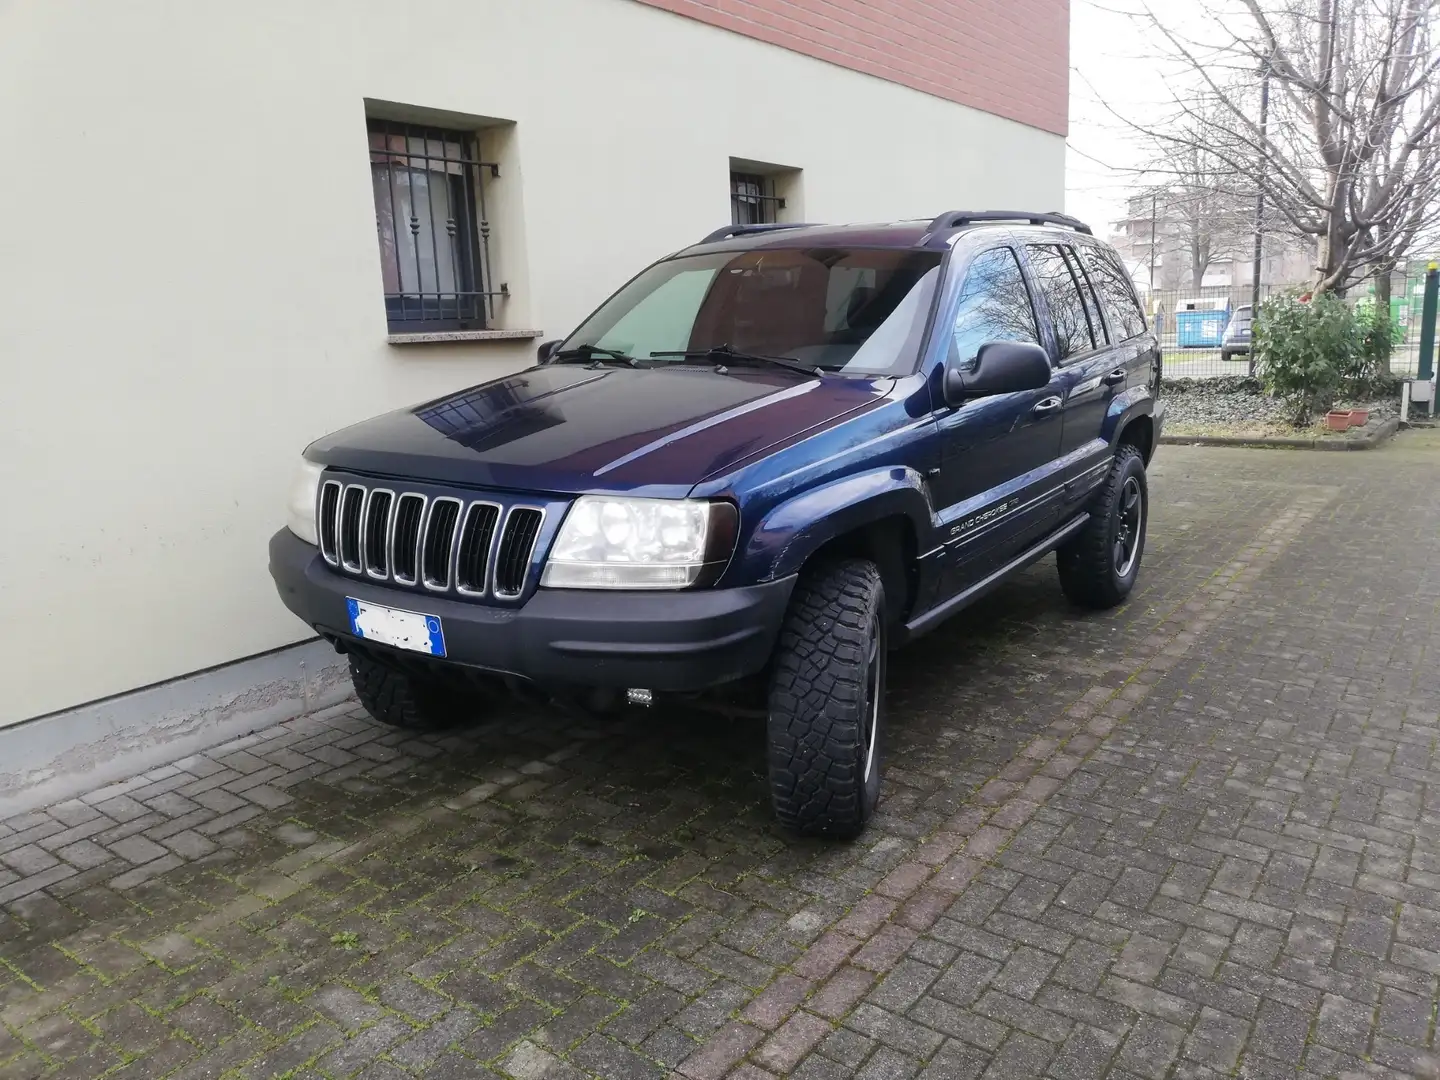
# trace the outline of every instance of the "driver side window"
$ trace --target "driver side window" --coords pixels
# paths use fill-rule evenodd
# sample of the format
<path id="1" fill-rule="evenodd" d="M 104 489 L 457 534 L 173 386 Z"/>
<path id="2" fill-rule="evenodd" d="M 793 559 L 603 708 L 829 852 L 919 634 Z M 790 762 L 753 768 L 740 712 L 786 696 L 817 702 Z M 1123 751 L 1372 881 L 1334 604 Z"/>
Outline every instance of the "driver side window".
<path id="1" fill-rule="evenodd" d="M 953 332 L 951 363 L 961 370 L 973 370 L 980 346 L 990 341 L 1008 341 L 1040 344 L 1034 307 L 1016 255 L 1010 247 L 1001 247 L 984 252 L 976 257 L 969 267 L 959 301 Z"/>

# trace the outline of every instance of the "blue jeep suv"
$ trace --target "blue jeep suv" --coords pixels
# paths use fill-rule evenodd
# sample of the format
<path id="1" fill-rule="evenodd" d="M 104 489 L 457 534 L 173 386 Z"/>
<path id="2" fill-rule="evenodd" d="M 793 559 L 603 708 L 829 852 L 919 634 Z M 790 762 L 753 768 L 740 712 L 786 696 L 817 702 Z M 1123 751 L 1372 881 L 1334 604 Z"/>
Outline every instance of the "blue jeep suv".
<path id="1" fill-rule="evenodd" d="M 803 834 L 855 837 L 878 804 L 888 651 L 936 626 L 1017 570 L 1055 551 L 1063 593 L 1082 608 L 1107 609 L 1127 598 L 1141 564 L 1148 518 L 1146 467 L 1161 434 L 1160 353 L 1120 259 L 1077 220 L 1057 214 L 955 211 L 927 221 L 855 226 L 729 226 L 641 271 L 564 340 L 542 344 L 536 367 L 324 436 L 305 451 L 283 529 L 270 542 L 270 570 L 286 606 L 348 657 L 358 699 L 377 720 L 407 728 L 433 728 L 472 717 L 486 683 L 535 688 L 596 707 L 740 683 L 765 688 L 771 798 L 780 821 Z"/>

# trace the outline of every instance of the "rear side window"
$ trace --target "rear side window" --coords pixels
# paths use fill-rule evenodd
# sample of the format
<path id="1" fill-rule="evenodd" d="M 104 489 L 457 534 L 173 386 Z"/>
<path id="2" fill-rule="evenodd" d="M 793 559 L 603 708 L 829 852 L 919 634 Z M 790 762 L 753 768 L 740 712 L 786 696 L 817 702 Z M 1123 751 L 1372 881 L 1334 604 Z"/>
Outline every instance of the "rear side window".
<path id="1" fill-rule="evenodd" d="M 1079 281 L 1061 247 L 1052 245 L 1031 245 L 1028 250 L 1031 265 L 1051 313 L 1059 351 L 1058 360 L 1062 363 L 1073 357 L 1092 350 L 1096 347 Z"/>
<path id="2" fill-rule="evenodd" d="M 1146 326 L 1144 316 L 1137 301 L 1128 275 L 1112 253 L 1086 246 L 1082 251 L 1085 268 L 1101 299 L 1116 341 L 1125 341 L 1144 333 Z"/>
<path id="3" fill-rule="evenodd" d="M 1063 254 L 1070 264 L 1073 275 L 1079 285 L 1090 329 L 1091 336 L 1097 347 L 1104 345 L 1110 340 L 1100 309 L 1100 302 L 1097 297 L 1095 285 L 1080 262 L 1079 254 L 1072 248 L 1063 248 Z"/>
<path id="4" fill-rule="evenodd" d="M 954 351 L 951 362 L 962 369 L 973 368 L 979 348 L 990 341 L 1039 342 L 1036 318 L 1031 297 L 1014 251 L 1005 247 L 984 252 L 977 256 L 969 267 L 960 298 L 954 326 Z"/>

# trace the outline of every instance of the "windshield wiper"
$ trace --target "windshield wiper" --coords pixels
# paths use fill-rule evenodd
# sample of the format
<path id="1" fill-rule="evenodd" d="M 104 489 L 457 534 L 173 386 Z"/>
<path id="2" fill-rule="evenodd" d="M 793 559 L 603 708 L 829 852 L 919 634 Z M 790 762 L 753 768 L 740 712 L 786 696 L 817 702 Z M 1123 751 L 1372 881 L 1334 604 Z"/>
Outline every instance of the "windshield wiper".
<path id="1" fill-rule="evenodd" d="M 786 368 L 810 376 L 823 376 L 823 369 L 785 357 L 737 351 L 727 344 L 720 344 L 707 349 L 652 352 L 650 356 L 656 358 L 668 357 L 690 359 L 700 359 L 720 361 L 765 363 Z"/>
<path id="2" fill-rule="evenodd" d="M 589 359 L 596 359 L 597 364 L 600 355 L 626 364 L 631 367 L 641 367 L 640 359 L 623 352 L 602 347 L 591 344 L 585 344 L 573 348 L 557 351 L 551 359 L 561 362 Z"/>

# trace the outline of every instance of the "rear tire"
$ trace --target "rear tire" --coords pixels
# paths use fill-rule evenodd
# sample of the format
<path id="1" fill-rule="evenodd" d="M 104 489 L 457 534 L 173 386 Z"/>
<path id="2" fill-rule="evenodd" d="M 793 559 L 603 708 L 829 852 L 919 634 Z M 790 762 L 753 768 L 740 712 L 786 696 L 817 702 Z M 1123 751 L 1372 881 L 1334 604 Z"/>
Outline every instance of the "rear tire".
<path id="1" fill-rule="evenodd" d="M 362 706 L 377 721 L 396 728 L 419 731 L 436 731 L 459 725 L 474 716 L 475 700 L 436 681 L 402 672 L 362 655 L 351 654 L 348 660 L 352 683 Z"/>
<path id="2" fill-rule="evenodd" d="M 875 564 L 858 558 L 823 565 L 805 574 L 795 588 L 775 651 L 768 706 L 769 775 L 774 812 L 782 824 L 804 835 L 847 840 L 860 835 L 878 803 L 887 644 L 885 598 L 880 574 Z"/>
<path id="3" fill-rule="evenodd" d="M 1115 607 L 1127 599 L 1137 577 L 1143 553 L 1148 517 L 1148 486 L 1142 456 L 1136 447 L 1124 443 L 1117 450 L 1110 471 L 1089 505 L 1090 520 L 1082 530 L 1058 550 L 1057 559 L 1062 590 L 1073 604 L 1098 611 Z"/>

